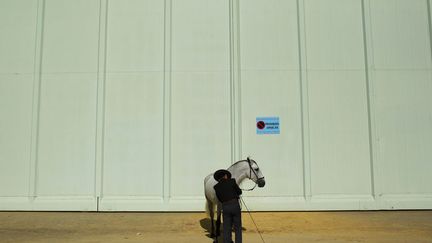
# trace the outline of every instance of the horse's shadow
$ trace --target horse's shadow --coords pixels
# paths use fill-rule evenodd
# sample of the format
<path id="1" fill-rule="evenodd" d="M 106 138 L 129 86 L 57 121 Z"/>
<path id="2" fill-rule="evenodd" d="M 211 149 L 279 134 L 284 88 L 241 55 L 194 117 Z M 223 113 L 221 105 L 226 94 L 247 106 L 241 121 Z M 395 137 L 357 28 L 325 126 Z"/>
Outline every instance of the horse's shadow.
<path id="1" fill-rule="evenodd" d="M 206 236 L 209 238 L 211 238 L 211 219 L 209 218 L 204 218 L 200 220 L 200 224 L 202 228 L 206 231 Z M 223 227 L 221 222 L 220 234 L 222 237 L 223 233 Z M 246 228 L 242 227 L 242 231 L 246 231 Z M 214 221 L 214 225 L 216 225 L 216 221 Z"/>
<path id="2" fill-rule="evenodd" d="M 204 218 L 200 220 L 200 224 L 203 229 L 205 229 L 206 233 L 206 236 L 209 238 L 211 238 L 211 219 L 209 218 Z M 216 221 L 214 221 L 214 225 L 216 225 Z M 222 229 L 221 230 L 222 232 Z"/>

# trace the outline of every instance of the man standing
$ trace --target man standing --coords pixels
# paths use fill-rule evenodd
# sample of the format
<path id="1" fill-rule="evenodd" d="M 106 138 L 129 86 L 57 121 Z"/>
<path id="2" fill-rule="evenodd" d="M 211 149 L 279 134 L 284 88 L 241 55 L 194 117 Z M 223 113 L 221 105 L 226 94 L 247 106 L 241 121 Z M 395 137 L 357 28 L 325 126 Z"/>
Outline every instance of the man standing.
<path id="1" fill-rule="evenodd" d="M 232 242 L 232 238 L 231 231 L 233 224 L 235 231 L 235 243 L 242 243 L 241 209 L 239 202 L 239 197 L 242 193 L 241 189 L 240 189 L 235 180 L 231 178 L 231 173 L 226 170 L 219 170 L 214 173 L 214 177 L 218 182 L 214 187 L 218 200 L 222 203 L 223 217 L 223 230 L 224 242 L 228 243 Z"/>

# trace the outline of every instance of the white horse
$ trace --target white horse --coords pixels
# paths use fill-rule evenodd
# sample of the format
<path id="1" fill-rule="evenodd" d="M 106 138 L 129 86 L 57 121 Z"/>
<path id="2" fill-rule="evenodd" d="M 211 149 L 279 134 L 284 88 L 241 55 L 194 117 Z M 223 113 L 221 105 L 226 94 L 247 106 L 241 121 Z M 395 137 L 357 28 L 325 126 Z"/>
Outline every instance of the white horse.
<path id="1" fill-rule="evenodd" d="M 210 236 L 217 238 L 220 234 L 221 215 L 222 205 L 217 198 L 214 187 L 218 182 L 214 178 L 213 173 L 204 178 L 204 185 L 206 201 L 206 210 L 210 217 L 211 223 L 211 232 Z M 233 164 L 227 169 L 235 180 L 238 185 L 247 178 L 255 182 L 255 186 L 250 190 L 253 190 L 257 184 L 259 188 L 260 187 L 264 187 L 265 183 L 264 177 L 257 163 L 253 160 L 248 157 L 246 160 L 241 160 Z M 214 230 L 214 216 L 215 206 L 217 206 L 217 210 L 216 233 Z"/>

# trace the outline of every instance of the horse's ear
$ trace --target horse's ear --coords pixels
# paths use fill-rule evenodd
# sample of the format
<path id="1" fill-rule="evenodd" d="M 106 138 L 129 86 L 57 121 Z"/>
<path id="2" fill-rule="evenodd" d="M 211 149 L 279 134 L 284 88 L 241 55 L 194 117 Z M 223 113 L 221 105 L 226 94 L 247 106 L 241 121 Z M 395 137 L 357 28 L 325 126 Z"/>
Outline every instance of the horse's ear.
<path id="1" fill-rule="evenodd" d="M 251 163 L 250 159 L 250 155 L 249 157 L 248 155 L 247 160 L 250 164 Z"/>

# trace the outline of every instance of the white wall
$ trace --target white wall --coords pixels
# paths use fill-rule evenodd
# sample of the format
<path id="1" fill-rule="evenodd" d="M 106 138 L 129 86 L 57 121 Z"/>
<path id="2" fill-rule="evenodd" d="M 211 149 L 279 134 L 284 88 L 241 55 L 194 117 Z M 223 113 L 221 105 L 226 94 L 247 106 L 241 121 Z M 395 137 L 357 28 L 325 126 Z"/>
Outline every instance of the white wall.
<path id="1" fill-rule="evenodd" d="M 432 209 L 432 150 L 432 124 L 431 5 L 429 0 L 234 0 L 230 1 L 202 0 L 161 1 L 157 0 L 2 0 L 0 8 L 0 210 L 99 210 L 106 211 L 139 210 L 152 211 L 181 210 L 204 210 L 203 178 L 211 172 L 249 155 L 259 163 L 266 178 L 266 187 L 244 194 L 251 210 L 307 210 Z M 264 116 L 279 116 L 282 132 L 278 135 L 256 135 L 255 118 Z"/>

